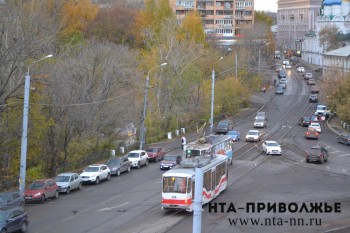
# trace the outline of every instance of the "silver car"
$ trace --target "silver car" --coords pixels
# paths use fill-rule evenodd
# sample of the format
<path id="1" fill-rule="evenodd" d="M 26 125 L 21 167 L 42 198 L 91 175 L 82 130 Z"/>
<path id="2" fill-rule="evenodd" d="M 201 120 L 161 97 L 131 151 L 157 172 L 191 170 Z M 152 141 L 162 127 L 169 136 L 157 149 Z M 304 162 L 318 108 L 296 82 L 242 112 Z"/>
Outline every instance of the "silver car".
<path id="1" fill-rule="evenodd" d="M 58 175 L 57 175 L 55 179 L 54 179 L 58 187 L 58 191 L 61 192 L 63 192 L 69 194 L 71 190 L 72 190 L 76 189 L 81 190 L 82 185 L 82 181 L 80 176 L 76 173 L 62 173 Z"/>

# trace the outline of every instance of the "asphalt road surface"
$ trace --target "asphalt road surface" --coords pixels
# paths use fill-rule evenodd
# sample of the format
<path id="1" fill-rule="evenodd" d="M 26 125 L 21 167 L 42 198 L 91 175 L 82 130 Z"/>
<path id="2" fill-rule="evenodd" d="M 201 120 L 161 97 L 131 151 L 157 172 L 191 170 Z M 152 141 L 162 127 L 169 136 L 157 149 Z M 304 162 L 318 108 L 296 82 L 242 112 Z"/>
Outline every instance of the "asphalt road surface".
<path id="1" fill-rule="evenodd" d="M 258 104 L 233 119 L 236 129 L 241 132 L 242 140 L 236 143 L 233 165 L 229 167 L 229 185 L 226 191 L 210 204 L 204 206 L 202 214 L 202 232 L 272 233 L 277 232 L 290 233 L 307 232 L 313 233 L 326 232 L 350 232 L 350 148 L 336 142 L 336 136 L 327 128 L 325 122 L 321 123 L 323 131 L 318 140 L 305 140 L 304 135 L 306 128 L 296 125 L 300 117 L 312 115 L 315 104 L 308 103 L 310 88 L 293 69 L 287 73 L 288 85 L 283 95 L 274 95 L 274 89 L 270 89 L 265 93 L 259 93 L 253 97 Z M 54 233 L 117 233 L 187 233 L 192 232 L 192 214 L 184 211 L 161 211 L 161 172 L 158 163 L 150 163 L 148 166 L 133 170 L 98 185 L 84 185 L 82 191 L 74 191 L 67 195 L 62 194 L 57 200 L 50 200 L 43 204 L 26 204 L 30 222 L 28 232 L 33 233 L 45 232 Z M 259 110 L 267 112 L 268 120 L 266 128 L 260 129 L 263 134 L 263 140 L 277 140 L 282 146 L 283 156 L 267 156 L 262 151 L 261 143 L 248 143 L 244 141 L 245 133 L 253 127 L 254 113 Z M 323 145 L 330 151 L 329 162 L 322 164 L 315 163 L 305 164 L 304 150 L 313 145 Z M 157 143 L 175 154 L 180 154 L 180 139 Z M 232 208 L 214 211 L 214 204 Z M 187 141 L 194 140 L 198 135 L 188 134 Z"/>

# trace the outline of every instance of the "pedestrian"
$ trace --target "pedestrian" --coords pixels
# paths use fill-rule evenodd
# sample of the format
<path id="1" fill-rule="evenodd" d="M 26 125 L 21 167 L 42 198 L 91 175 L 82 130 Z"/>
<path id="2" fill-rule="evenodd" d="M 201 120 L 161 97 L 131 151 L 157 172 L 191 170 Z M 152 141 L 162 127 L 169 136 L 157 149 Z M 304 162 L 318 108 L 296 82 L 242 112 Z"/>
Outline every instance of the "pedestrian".
<path id="1" fill-rule="evenodd" d="M 186 138 L 183 136 L 182 135 L 181 142 L 182 150 L 184 150 L 186 143 Z"/>

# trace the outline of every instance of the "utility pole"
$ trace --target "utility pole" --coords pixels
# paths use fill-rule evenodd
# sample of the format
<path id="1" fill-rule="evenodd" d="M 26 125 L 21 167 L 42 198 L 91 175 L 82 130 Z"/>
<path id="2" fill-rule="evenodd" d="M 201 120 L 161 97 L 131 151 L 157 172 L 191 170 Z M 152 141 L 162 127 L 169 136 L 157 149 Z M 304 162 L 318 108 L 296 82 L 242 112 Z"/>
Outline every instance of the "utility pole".
<path id="1" fill-rule="evenodd" d="M 202 212 L 202 208 L 203 196 L 202 192 L 203 188 L 203 168 L 201 167 L 196 167 L 195 170 L 195 195 L 193 205 L 193 229 L 192 233 L 201 233 L 201 228 Z"/>

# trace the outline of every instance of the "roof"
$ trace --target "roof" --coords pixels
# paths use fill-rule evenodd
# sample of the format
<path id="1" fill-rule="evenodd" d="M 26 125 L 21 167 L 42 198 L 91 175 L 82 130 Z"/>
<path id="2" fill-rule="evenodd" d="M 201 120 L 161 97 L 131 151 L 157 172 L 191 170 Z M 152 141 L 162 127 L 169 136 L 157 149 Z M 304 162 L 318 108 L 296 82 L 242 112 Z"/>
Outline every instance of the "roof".
<path id="1" fill-rule="evenodd" d="M 322 55 L 330 56 L 347 57 L 349 57 L 350 55 L 350 46 L 346 46 L 344 47 L 343 47 L 333 50 L 327 52 Z"/>

